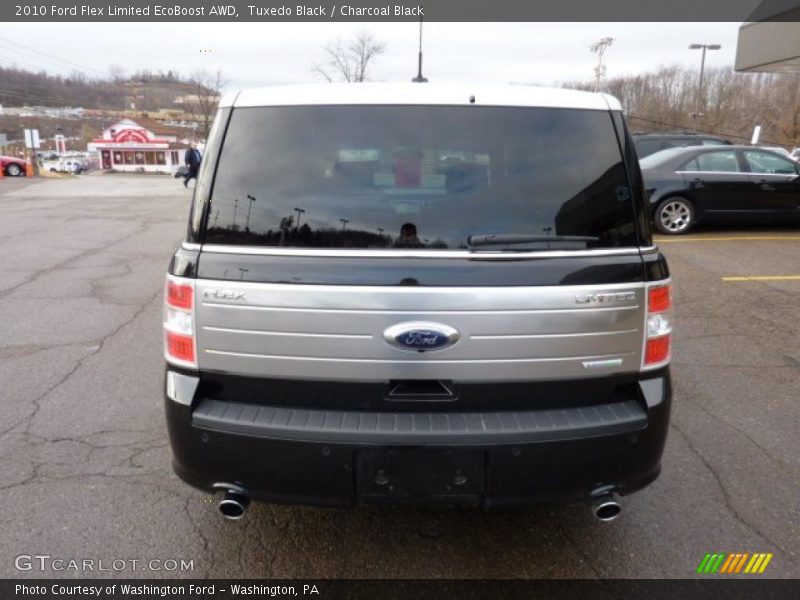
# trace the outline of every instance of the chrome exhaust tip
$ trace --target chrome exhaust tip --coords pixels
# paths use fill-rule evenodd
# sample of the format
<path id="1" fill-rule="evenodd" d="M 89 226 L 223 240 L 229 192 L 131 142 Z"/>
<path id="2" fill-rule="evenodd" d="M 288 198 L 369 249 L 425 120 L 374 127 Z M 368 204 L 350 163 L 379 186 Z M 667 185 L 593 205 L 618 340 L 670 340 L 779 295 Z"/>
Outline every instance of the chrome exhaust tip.
<path id="1" fill-rule="evenodd" d="M 213 487 L 218 490 L 224 491 L 224 497 L 218 504 L 218 510 L 225 519 L 235 521 L 244 517 L 247 512 L 250 502 L 250 500 L 244 488 L 232 484 L 216 483 Z"/>
<path id="2" fill-rule="evenodd" d="M 616 494 L 610 492 L 606 492 L 593 498 L 592 503 L 592 512 L 596 519 L 602 522 L 610 522 L 614 520 L 620 515 L 622 507 L 619 502 Z"/>
<path id="3" fill-rule="evenodd" d="M 250 502 L 248 497 L 237 492 L 228 491 L 219 503 L 217 507 L 224 518 L 230 520 L 238 520 L 245 516 Z"/>

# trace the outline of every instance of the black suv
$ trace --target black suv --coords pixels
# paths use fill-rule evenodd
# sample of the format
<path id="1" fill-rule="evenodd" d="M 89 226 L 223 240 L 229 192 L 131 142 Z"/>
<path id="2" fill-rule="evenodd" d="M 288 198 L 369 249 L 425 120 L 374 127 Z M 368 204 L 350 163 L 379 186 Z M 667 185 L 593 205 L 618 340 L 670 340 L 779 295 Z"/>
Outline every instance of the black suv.
<path id="1" fill-rule="evenodd" d="M 657 478 L 668 426 L 670 399 L 671 286 L 666 262 L 652 242 L 640 170 L 618 101 L 603 94 L 519 86 L 418 85 L 409 83 L 279 87 L 244 91 L 223 100 L 211 132 L 194 197 L 187 237 L 168 269 L 164 318 L 167 417 L 177 475 L 199 488 L 224 494 L 219 510 L 229 519 L 242 518 L 249 499 L 332 506 L 387 502 L 467 504 L 488 507 L 548 501 L 586 501 L 600 520 L 612 520 L 621 510 L 615 496 L 634 492 Z M 574 148 L 582 147 L 582 161 L 574 161 Z"/>
<path id="2" fill-rule="evenodd" d="M 721 137 L 689 133 L 633 133 L 632 137 L 639 159 L 643 158 L 661 150 L 675 147 L 726 145 L 732 143 Z"/>

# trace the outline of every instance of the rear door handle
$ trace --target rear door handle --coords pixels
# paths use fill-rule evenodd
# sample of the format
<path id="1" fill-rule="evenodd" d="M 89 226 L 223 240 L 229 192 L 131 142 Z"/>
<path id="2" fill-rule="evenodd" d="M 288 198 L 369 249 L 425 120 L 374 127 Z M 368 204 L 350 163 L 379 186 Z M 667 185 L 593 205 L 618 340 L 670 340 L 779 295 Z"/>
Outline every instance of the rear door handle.
<path id="1" fill-rule="evenodd" d="M 693 186 L 697 189 L 702 189 L 706 187 L 704 182 L 701 178 L 696 178 L 692 180 L 693 184 Z"/>

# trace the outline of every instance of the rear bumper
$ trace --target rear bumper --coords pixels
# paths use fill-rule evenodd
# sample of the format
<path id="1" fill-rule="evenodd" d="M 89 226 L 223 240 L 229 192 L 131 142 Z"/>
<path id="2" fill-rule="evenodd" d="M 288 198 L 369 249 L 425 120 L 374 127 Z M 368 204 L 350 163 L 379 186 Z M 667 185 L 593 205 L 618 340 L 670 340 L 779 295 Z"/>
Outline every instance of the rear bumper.
<path id="1" fill-rule="evenodd" d="M 195 397 L 191 379 L 170 379 L 166 397 L 166 411 L 176 473 L 189 484 L 210 491 L 217 482 L 231 482 L 245 488 L 251 497 L 272 502 L 330 506 L 348 506 L 368 502 L 454 503 L 493 507 L 551 501 L 587 501 L 597 489 L 609 489 L 625 495 L 643 487 L 657 478 L 667 431 L 671 397 L 669 373 L 665 368 L 640 380 L 636 396 L 619 403 L 580 408 L 498 412 L 428 413 L 313 410 L 260 406 Z"/>

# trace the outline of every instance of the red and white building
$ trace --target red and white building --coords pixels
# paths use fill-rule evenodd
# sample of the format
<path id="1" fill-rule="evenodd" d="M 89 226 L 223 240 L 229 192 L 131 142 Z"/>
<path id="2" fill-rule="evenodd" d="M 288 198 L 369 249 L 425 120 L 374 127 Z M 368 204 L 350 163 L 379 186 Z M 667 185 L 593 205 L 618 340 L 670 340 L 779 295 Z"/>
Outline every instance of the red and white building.
<path id="1" fill-rule="evenodd" d="M 96 154 L 102 169 L 129 172 L 151 172 L 174 173 L 177 168 L 183 164 L 185 151 L 189 146 L 181 140 L 187 132 L 164 125 L 154 120 L 144 117 L 134 120 L 126 118 L 104 129 L 101 138 L 92 140 L 88 145 L 88 150 Z"/>

